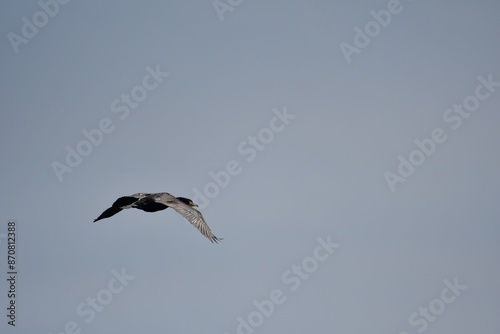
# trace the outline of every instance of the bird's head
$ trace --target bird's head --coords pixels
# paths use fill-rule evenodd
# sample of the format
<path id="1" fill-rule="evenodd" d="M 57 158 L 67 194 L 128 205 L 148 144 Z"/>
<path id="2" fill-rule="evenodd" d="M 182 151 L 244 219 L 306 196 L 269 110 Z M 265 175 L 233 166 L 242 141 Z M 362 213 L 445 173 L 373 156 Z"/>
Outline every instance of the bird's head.
<path id="1" fill-rule="evenodd" d="M 177 199 L 188 205 L 192 207 L 197 207 L 199 206 L 190 199 L 182 197 L 177 197 Z"/>

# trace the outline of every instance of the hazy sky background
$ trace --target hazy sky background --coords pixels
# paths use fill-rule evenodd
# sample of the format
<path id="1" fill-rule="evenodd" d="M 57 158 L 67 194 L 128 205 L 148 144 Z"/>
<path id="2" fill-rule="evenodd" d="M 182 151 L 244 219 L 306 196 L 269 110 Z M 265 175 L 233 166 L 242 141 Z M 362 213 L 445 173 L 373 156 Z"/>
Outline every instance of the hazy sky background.
<path id="1" fill-rule="evenodd" d="M 402 1 L 389 23 L 348 61 L 340 48 L 342 42 L 355 46 L 355 26 L 363 30 L 376 13 L 387 8 L 388 1 L 245 1 L 219 16 L 211 1 L 72 1 L 59 7 L 56 14 L 15 52 L 8 36 L 22 36 L 23 22 L 44 19 L 38 1 L 4 2 L 0 5 L 1 56 L 0 185 L 0 233 L 5 233 L 9 219 L 18 223 L 17 254 L 17 327 L 7 325 L 6 240 L 0 240 L 0 332 L 5 333 L 60 333 L 74 321 L 81 333 L 339 333 L 499 333 L 500 302 L 499 201 L 500 87 L 480 88 L 480 94 L 491 93 L 457 128 L 457 114 L 445 114 L 454 104 L 473 103 L 480 76 L 500 82 L 499 1 Z M 234 159 L 242 170 L 200 210 L 215 234 L 225 241 L 213 245 L 171 209 L 152 214 L 130 209 L 95 224 L 91 222 L 118 197 L 139 192 L 164 192 L 191 198 L 213 180 L 208 173 L 221 171 Z M 406 159 L 418 148 L 414 141 L 429 138 L 436 127 L 447 137 L 403 183 L 397 183 L 392 192 L 383 174 L 387 172 L 398 173 L 399 155 Z M 66 165 L 67 146 L 74 150 L 103 120 L 112 129 L 72 171 L 63 174 L 61 183 L 53 169 L 54 162 Z M 170 74 L 126 115 L 122 94 L 142 93 L 143 77 L 156 68 Z M 238 328 L 239 319 L 259 319 L 254 302 L 269 299 L 273 290 L 281 291 L 285 299 L 257 328 Z M 323 261 L 312 260 L 320 237 L 341 245 Z M 121 270 L 134 277 L 119 293 L 109 294 L 109 284 Z M 443 303 L 441 291 L 456 279 L 465 289 L 449 303 Z M 87 299 L 99 297 L 109 303 L 91 319 Z M 249 137 L 260 134 L 269 142 L 253 156 Z M 296 116 L 285 126 L 274 120 L 274 109 Z M 289 270 L 305 261 L 312 268 L 306 279 Z M 268 138 L 270 122 L 284 130 Z M 422 315 L 430 307 L 436 314 Z"/>

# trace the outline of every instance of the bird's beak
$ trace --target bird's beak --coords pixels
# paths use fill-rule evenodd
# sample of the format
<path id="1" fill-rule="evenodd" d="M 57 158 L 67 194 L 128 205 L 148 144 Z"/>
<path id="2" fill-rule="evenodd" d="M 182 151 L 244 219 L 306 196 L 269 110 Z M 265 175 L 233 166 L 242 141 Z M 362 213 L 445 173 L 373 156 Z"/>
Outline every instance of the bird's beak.
<path id="1" fill-rule="evenodd" d="M 194 207 L 198 207 L 198 204 L 194 203 L 193 204 L 192 206 Z"/>

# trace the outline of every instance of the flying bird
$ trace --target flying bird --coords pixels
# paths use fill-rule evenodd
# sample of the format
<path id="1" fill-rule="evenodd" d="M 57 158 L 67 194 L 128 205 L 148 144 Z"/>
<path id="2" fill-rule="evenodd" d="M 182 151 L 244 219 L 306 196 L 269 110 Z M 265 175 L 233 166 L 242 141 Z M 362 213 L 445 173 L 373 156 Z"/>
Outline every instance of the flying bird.
<path id="1" fill-rule="evenodd" d="M 217 242 L 224 239 L 220 238 L 217 238 L 212 232 L 199 211 L 193 208 L 199 206 L 190 199 L 182 197 L 176 197 L 168 193 L 137 193 L 132 195 L 121 197 L 116 200 L 111 207 L 105 210 L 99 217 L 94 220 L 94 223 L 102 219 L 110 217 L 125 209 L 134 208 L 149 212 L 154 212 L 166 209 L 170 207 L 180 214 L 194 226 L 206 237 L 212 242 Z"/>

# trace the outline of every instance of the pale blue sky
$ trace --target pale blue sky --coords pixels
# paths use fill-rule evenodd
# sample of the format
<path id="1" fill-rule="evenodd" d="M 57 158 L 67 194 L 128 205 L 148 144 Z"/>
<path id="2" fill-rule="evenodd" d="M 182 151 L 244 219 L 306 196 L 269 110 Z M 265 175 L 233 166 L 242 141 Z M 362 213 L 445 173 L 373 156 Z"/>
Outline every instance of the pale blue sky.
<path id="1" fill-rule="evenodd" d="M 1 333 L 60 333 L 74 325 L 83 333 L 243 333 L 241 318 L 257 333 L 499 333 L 499 205 L 500 86 L 498 1 L 400 1 L 399 12 L 347 61 L 340 47 L 342 42 L 355 46 L 355 27 L 376 26 L 371 10 L 380 13 L 394 1 L 223 1 L 237 6 L 219 16 L 211 1 L 72 1 L 59 7 L 51 18 L 37 1 L 0 4 L 1 66 L 0 174 L 0 234 L 5 232 L 9 219 L 18 221 L 17 328 L 6 324 L 7 282 L 0 280 Z M 92 221 L 118 197 L 139 192 L 166 192 L 192 198 L 213 180 L 209 173 L 225 170 L 229 163 L 240 168 L 201 211 L 214 233 L 225 241 L 212 244 L 171 209 L 155 213 L 127 210 L 93 225 Z M 388 171 L 397 176 L 400 159 L 418 158 L 416 141 L 430 138 L 437 127 L 446 136 L 410 175 L 391 189 L 384 175 Z M 255 303 L 273 296 L 280 302 L 269 317 L 259 315 Z M 65 160 L 69 149 L 89 153 L 71 168 Z M 0 277 L 6 277 L 6 242 L 0 238 Z M 30 38 L 23 37 L 34 18 L 43 26 Z M 330 255 L 317 239 L 341 245 Z M 468 102 L 471 115 L 447 110 Z M 135 278 L 122 284 L 115 276 L 122 271 Z M 456 279 L 466 290 L 443 290 Z M 89 131 L 98 145 L 89 144 L 82 131 Z M 57 176 L 53 165 L 73 170 Z M 294 271 L 294 265 L 306 266 L 311 273 Z M 102 301 L 93 312 L 88 300 Z M 100 127 L 108 132 L 101 137 L 93 130 Z M 26 41 L 14 47 L 8 38 Z M 290 115 L 285 121 L 275 117 L 286 112 Z M 424 307 L 434 311 L 426 319 Z"/>

